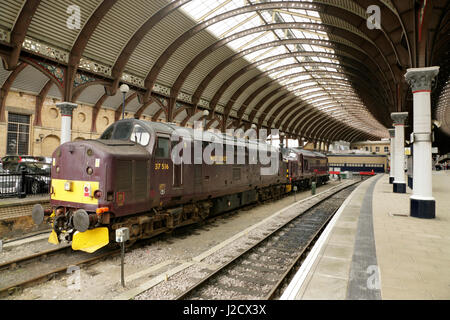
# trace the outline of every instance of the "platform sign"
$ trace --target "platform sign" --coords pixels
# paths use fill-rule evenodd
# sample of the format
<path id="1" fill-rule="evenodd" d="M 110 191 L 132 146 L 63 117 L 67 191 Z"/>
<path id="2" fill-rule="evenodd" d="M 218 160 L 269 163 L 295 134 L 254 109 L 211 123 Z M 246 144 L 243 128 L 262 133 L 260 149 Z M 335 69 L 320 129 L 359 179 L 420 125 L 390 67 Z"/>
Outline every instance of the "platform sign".
<path id="1" fill-rule="evenodd" d="M 438 148 L 436 147 L 432 147 L 431 151 L 432 149 L 432 154 L 439 154 Z"/>

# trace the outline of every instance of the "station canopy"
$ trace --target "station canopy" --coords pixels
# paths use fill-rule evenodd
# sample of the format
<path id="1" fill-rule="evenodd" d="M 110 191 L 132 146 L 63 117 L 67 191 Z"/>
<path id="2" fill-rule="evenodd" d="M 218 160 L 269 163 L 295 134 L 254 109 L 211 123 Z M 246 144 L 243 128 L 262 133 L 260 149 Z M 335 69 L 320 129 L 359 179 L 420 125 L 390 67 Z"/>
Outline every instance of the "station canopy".
<path id="1" fill-rule="evenodd" d="M 449 1 L 355 0 L 309 0 L 287 1 L 239 0 L 89 0 L 2 0 L 0 4 L 0 52 L 5 66 L 0 71 L 1 92 L 12 90 L 36 93 L 40 98 L 55 97 L 61 100 L 92 105 L 94 110 L 93 132 L 100 107 L 116 110 L 116 121 L 122 112 L 122 95 L 118 89 L 124 82 L 132 88 L 126 95 L 126 112 L 135 116 L 187 125 L 204 118 L 203 110 L 208 110 L 208 127 L 223 130 L 234 128 L 277 128 L 289 137 L 315 142 L 374 140 L 389 137 L 387 129 L 392 127 L 391 112 L 408 111 L 413 116 L 411 91 L 404 78 L 407 68 L 440 65 L 441 72 L 433 94 L 433 119 L 438 120 L 442 131 L 450 135 L 449 96 Z M 5 121 L 4 94 L 0 121 Z M 36 114 L 41 117 L 38 104 Z"/>

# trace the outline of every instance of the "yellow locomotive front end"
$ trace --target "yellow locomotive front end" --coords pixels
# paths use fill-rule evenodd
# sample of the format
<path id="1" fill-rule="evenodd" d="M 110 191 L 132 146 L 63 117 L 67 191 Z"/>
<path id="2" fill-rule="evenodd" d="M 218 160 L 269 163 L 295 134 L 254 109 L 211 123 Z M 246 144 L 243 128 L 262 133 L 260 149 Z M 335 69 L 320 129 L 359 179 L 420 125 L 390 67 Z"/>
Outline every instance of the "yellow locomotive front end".
<path id="1" fill-rule="evenodd" d="M 52 232 L 49 239 L 49 243 L 58 244 L 63 241 L 72 243 L 72 248 L 92 253 L 108 244 L 110 236 L 112 222 L 116 219 L 141 211 L 147 210 L 148 200 L 137 203 L 133 197 L 134 185 L 138 180 L 133 178 L 137 163 L 146 163 L 149 159 L 149 154 L 146 149 L 129 139 L 135 125 L 129 121 L 117 123 L 121 129 L 131 131 L 121 140 L 115 140 L 108 136 L 104 139 L 67 143 L 59 147 L 53 154 L 51 176 L 50 203 L 53 210 L 45 212 L 41 205 L 36 205 L 33 209 L 32 215 L 35 223 L 39 225 L 45 220 L 52 225 Z"/>

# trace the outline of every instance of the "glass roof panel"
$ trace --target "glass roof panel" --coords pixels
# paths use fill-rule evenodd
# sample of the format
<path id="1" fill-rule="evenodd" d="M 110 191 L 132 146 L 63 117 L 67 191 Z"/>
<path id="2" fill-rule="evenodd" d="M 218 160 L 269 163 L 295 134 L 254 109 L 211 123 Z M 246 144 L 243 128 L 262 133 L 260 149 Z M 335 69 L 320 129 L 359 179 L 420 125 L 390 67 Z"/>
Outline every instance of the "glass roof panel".
<path id="1" fill-rule="evenodd" d="M 366 128 L 372 132 L 377 131 L 381 135 L 385 135 L 386 128 L 378 123 L 362 102 L 342 68 L 330 66 L 311 65 L 294 67 L 287 70 L 272 70 L 275 68 L 302 62 L 311 62 L 340 64 L 338 57 L 330 58 L 316 56 L 309 54 L 265 62 L 263 59 L 274 57 L 283 54 L 298 54 L 298 52 L 311 52 L 324 53 L 336 55 L 332 47 L 318 45 L 311 43 L 291 44 L 269 47 L 256 51 L 251 50 L 243 57 L 250 63 L 255 63 L 259 70 L 266 72 L 268 76 L 274 79 L 298 96 L 303 96 L 314 100 L 313 106 L 350 125 L 357 128 Z M 222 39 L 244 30 L 273 23 L 291 22 L 321 24 L 321 18 L 320 13 L 314 10 L 307 10 L 284 8 L 282 9 L 262 10 L 240 14 L 210 25 L 207 30 L 218 38 Z M 230 41 L 227 45 L 232 49 L 238 52 L 263 44 L 284 39 L 296 39 L 329 40 L 327 33 L 321 30 L 295 29 L 279 29 L 260 32 Z M 259 0 L 192 0 L 181 8 L 196 21 L 201 22 L 211 19 L 221 14 L 244 6 L 264 2 Z M 299 81 L 311 79 L 306 83 L 298 84 Z M 328 81 L 323 79 L 334 79 L 337 81 Z M 337 86 L 341 90 L 336 90 Z M 335 102 L 330 104 L 330 100 Z"/>

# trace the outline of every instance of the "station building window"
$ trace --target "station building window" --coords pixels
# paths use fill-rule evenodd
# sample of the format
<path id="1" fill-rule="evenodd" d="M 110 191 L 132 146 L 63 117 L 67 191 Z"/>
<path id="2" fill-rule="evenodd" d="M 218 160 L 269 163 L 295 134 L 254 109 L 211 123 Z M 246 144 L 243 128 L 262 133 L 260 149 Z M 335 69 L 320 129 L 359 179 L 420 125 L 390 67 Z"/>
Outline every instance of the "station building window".
<path id="1" fill-rule="evenodd" d="M 376 147 L 376 151 L 375 149 L 376 152 L 380 152 L 380 147 Z"/>
<path id="2" fill-rule="evenodd" d="M 24 115 L 9 113 L 8 116 L 7 144 L 7 154 L 16 155 L 27 155 L 28 153 L 29 147 L 30 115 Z"/>
<path id="3" fill-rule="evenodd" d="M 385 146 L 387 147 L 384 147 L 384 152 L 387 153 L 389 152 L 389 147 Z"/>

